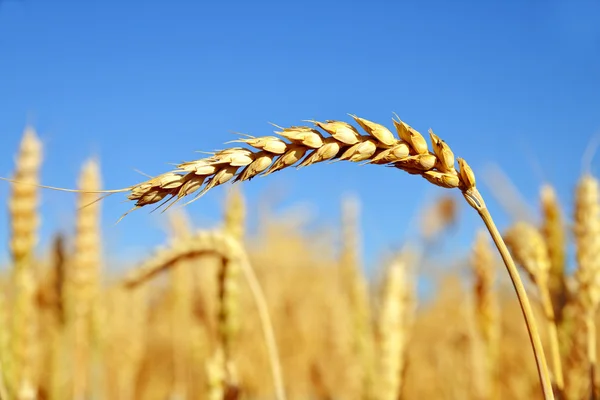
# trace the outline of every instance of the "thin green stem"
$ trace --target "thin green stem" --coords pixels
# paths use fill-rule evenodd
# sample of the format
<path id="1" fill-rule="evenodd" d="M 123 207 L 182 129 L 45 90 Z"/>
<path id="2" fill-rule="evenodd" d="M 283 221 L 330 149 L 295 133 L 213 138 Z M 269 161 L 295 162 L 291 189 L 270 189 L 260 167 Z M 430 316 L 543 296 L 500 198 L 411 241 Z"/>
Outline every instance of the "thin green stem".
<path id="1" fill-rule="evenodd" d="M 539 333 L 531 306 L 525 289 L 514 262 L 488 210 L 482 197 L 476 188 L 473 187 L 463 192 L 464 197 L 471 206 L 476 209 L 486 226 L 505 264 L 518 298 L 523 314 L 533 350 L 539 377 L 542 387 L 545 400 L 554 400 L 554 396 L 548 366 Z"/>

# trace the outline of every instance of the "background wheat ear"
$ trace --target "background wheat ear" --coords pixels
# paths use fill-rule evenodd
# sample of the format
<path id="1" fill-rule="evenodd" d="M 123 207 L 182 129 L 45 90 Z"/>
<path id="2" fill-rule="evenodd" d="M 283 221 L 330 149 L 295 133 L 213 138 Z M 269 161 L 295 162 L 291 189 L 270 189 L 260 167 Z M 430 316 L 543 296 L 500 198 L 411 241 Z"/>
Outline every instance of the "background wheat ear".
<path id="1" fill-rule="evenodd" d="M 586 173 L 578 183 L 575 195 L 574 236 L 575 236 L 577 268 L 575 272 L 577 287 L 575 298 L 577 309 L 573 342 L 570 353 L 570 358 L 577 361 L 571 364 L 574 373 L 569 373 L 567 390 L 570 395 L 577 396 L 584 396 L 586 386 L 577 372 L 586 369 L 582 362 L 589 366 L 590 385 L 592 398 L 598 398 L 597 367 L 597 360 L 596 325 L 595 318 L 600 302 L 600 244 L 600 199 L 598 179 Z M 583 361 L 577 354 L 581 342 L 585 343 L 587 361 Z"/>
<path id="2" fill-rule="evenodd" d="M 37 316 L 35 304 L 35 289 L 34 252 L 37 241 L 37 230 L 39 223 L 38 208 L 38 191 L 37 187 L 39 170 L 42 160 L 42 145 L 33 128 L 27 127 L 24 133 L 16 163 L 14 180 L 26 183 L 22 185 L 13 183 L 11 195 L 8 202 L 10 212 L 12 233 L 10 243 L 13 265 L 12 275 L 13 285 L 13 294 L 10 337 L 11 355 L 10 360 L 7 364 L 9 375 L 9 388 L 13 397 L 20 400 L 33 399 L 37 398 L 36 368 L 35 364 L 37 347 L 36 333 L 37 323 Z"/>

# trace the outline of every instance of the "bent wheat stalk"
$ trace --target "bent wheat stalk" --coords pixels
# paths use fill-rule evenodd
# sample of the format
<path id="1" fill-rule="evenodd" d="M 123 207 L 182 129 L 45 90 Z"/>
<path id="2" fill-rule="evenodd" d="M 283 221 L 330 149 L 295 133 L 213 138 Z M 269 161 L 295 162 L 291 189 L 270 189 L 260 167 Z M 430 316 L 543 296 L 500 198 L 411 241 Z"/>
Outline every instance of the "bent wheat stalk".
<path id="1" fill-rule="evenodd" d="M 224 258 L 226 263 L 237 265 L 245 276 L 257 307 L 271 366 L 277 400 L 286 400 L 283 379 L 273 327 L 268 311 L 268 307 L 258 280 L 252 268 L 245 252 L 238 240 L 226 233 L 205 231 L 175 241 L 170 248 L 162 249 L 153 257 L 128 275 L 123 282 L 126 287 L 133 288 L 154 276 L 158 273 L 170 267 L 178 261 L 203 254 L 216 254 Z"/>
<path id="2" fill-rule="evenodd" d="M 438 187 L 460 189 L 466 200 L 479 214 L 491 235 L 504 261 L 518 297 L 528 330 L 545 399 L 554 399 L 545 356 L 527 295 L 514 263 L 475 184 L 475 175 L 464 159 L 458 159 L 459 170 L 455 169 L 455 157 L 449 146 L 430 130 L 433 151 L 429 150 L 426 140 L 419 132 L 398 118 L 392 121 L 400 139 L 383 125 L 352 115 L 355 121 L 362 129 L 363 134 L 355 127 L 343 121 L 310 121 L 314 126 L 293 126 L 288 128 L 278 127 L 277 136 L 255 137 L 247 135 L 234 141 L 252 147 L 254 151 L 246 147 L 234 147 L 214 152 L 207 158 L 178 164 L 175 169 L 128 188 L 102 192 L 107 193 L 129 192 L 128 199 L 136 203 L 132 210 L 158 203 L 157 209 L 170 202 L 169 206 L 195 193 L 194 201 L 213 188 L 231 180 L 235 182 L 249 180 L 260 175 L 265 176 L 297 164 L 298 168 L 330 160 L 358 162 L 365 164 L 385 165 L 403 170 L 413 175 L 419 175 Z"/>

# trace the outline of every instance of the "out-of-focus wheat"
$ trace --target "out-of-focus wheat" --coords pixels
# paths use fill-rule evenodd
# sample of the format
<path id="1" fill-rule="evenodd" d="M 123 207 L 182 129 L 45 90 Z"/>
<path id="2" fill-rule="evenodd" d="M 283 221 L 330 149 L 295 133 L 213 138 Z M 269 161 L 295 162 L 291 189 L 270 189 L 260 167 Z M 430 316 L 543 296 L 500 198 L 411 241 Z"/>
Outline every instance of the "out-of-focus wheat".
<path id="1" fill-rule="evenodd" d="M 372 398 L 374 371 L 374 352 L 373 335 L 371 325 L 371 310 L 368 284 L 363 273 L 360 260 L 359 215 L 360 204 L 357 198 L 351 197 L 344 199 L 342 206 L 342 241 L 340 261 L 340 269 L 343 288 L 346 294 L 352 315 L 353 329 L 352 337 L 354 350 L 358 365 L 349 366 L 349 368 L 356 368 L 358 375 L 354 380 L 358 387 L 355 391 L 357 398 L 364 399 Z"/>
<path id="2" fill-rule="evenodd" d="M 194 339 L 192 335 L 194 321 L 192 320 L 194 296 L 193 291 L 193 278 L 192 269 L 194 260 L 183 260 L 174 264 L 171 270 L 170 288 L 172 299 L 171 322 L 173 369 L 173 384 L 171 396 L 173 399 L 188 398 L 190 394 L 191 368 L 189 361 L 190 344 Z M 170 214 L 169 223 L 171 237 L 175 240 L 184 240 L 192 234 L 192 230 L 188 217 L 182 209 Z"/>
<path id="3" fill-rule="evenodd" d="M 37 319 L 35 304 L 34 251 L 37 241 L 37 229 L 39 224 L 38 209 L 38 190 L 35 185 L 38 181 L 39 170 L 42 160 L 42 145 L 33 129 L 29 127 L 25 130 L 16 164 L 14 179 L 25 184 L 12 184 L 12 193 L 8 202 L 11 219 L 11 225 L 10 247 L 12 254 L 13 265 L 12 278 L 13 297 L 11 319 L 11 354 L 10 361 L 7 366 L 9 370 L 9 385 L 14 397 L 19 400 L 28 400 L 37 398 L 36 367 L 36 348 L 38 344 L 36 339 Z"/>
<path id="4" fill-rule="evenodd" d="M 568 297 L 565 275 L 566 239 L 564 219 L 554 188 L 546 183 L 541 189 L 540 194 L 541 206 L 543 217 L 542 232 L 546 242 L 550 261 L 549 282 L 548 282 L 555 314 L 558 325 L 562 320 L 562 312 Z"/>
<path id="5" fill-rule="evenodd" d="M 586 336 L 587 360 L 593 396 L 597 396 L 598 388 L 596 381 L 597 358 L 595 317 L 600 301 L 600 201 L 598 182 L 592 175 L 585 175 L 580 179 L 575 196 L 574 234 L 575 235 L 577 267 L 575 274 L 577 285 L 576 299 L 579 317 L 576 321 L 580 325 L 575 328 L 573 342 L 570 353 L 570 360 L 582 360 L 575 354 L 581 351 L 578 345 L 583 342 L 580 336 Z M 570 365 L 573 369 L 573 373 L 569 373 L 568 386 L 568 396 L 584 396 L 587 385 L 578 371 L 585 371 L 587 367 L 570 362 Z"/>
<path id="6" fill-rule="evenodd" d="M 98 196 L 95 192 L 101 189 L 99 165 L 95 160 L 88 160 L 82 168 L 79 180 L 79 186 L 82 191 L 79 195 L 74 242 L 74 254 L 66 272 L 65 298 L 68 336 L 73 346 L 72 357 L 73 370 L 71 375 L 72 395 L 74 399 L 81 400 L 89 398 L 92 344 L 94 323 L 96 319 L 98 296 L 100 288 L 100 259 L 101 252 L 100 245 L 100 214 Z"/>
<path id="7" fill-rule="evenodd" d="M 484 368 L 482 375 L 484 393 L 483 398 L 494 399 L 498 398 L 498 388 L 496 387 L 498 368 L 499 333 L 498 300 L 493 288 L 495 277 L 494 257 L 486 232 L 478 230 L 471 256 L 471 265 L 474 277 L 474 284 L 473 289 L 476 325 L 479 336 L 479 341 L 483 344 Z"/>
<path id="8" fill-rule="evenodd" d="M 549 280 L 551 264 L 546 243 L 540 232 L 533 226 L 525 222 L 518 222 L 505 232 L 505 239 L 516 260 L 525 270 L 538 289 L 543 309 L 546 317 L 553 364 L 553 369 L 556 386 L 558 391 L 562 392 L 564 388 L 564 383 L 560 350 L 559 345 L 557 328 L 551 296 L 549 288 Z"/>
<path id="9" fill-rule="evenodd" d="M 406 357 L 406 347 L 411 328 L 414 311 L 414 294 L 407 265 L 403 258 L 396 256 L 388 267 L 381 294 L 381 304 L 377 324 L 377 339 L 378 349 L 377 358 L 379 363 L 376 376 L 377 400 L 394 400 L 399 397 L 402 386 L 402 373 Z"/>

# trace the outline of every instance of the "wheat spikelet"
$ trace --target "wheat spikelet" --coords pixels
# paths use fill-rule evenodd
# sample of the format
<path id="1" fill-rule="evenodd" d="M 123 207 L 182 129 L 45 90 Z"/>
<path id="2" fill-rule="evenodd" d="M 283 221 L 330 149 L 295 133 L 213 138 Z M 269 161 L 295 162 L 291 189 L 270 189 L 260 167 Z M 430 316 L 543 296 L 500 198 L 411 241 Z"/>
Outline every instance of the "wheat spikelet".
<path id="1" fill-rule="evenodd" d="M 377 323 L 378 353 L 379 367 L 377 373 L 377 400 L 396 400 L 400 394 L 402 383 L 401 379 L 406 353 L 407 339 L 413 316 L 414 309 L 413 291 L 405 262 L 398 257 L 389 264 L 381 295 L 381 306 Z"/>
<path id="2" fill-rule="evenodd" d="M 37 398 L 35 381 L 36 333 L 35 287 L 33 264 L 33 254 L 37 239 L 37 229 L 39 222 L 37 213 L 38 199 L 37 190 L 38 174 L 42 159 L 42 145 L 32 128 L 26 128 L 16 163 L 15 180 L 21 182 L 29 183 L 25 185 L 13 184 L 11 195 L 8 202 L 11 219 L 11 235 L 10 246 L 13 262 L 13 274 L 12 274 L 14 293 L 11 338 L 10 383 L 14 398 L 21 400 Z"/>
<path id="3" fill-rule="evenodd" d="M 549 279 L 551 267 L 551 263 L 545 241 L 541 234 L 536 228 L 529 224 L 524 222 L 518 222 L 505 233 L 505 239 L 515 258 L 516 262 L 520 264 L 526 271 L 532 280 L 538 288 L 542 305 L 547 321 L 553 363 L 554 377 L 556 381 L 556 386 L 559 392 L 562 392 L 564 388 L 564 383 L 556 322 L 549 287 Z"/>
<path id="4" fill-rule="evenodd" d="M 499 336 L 499 322 L 497 298 L 494 293 L 493 286 L 495 277 L 493 253 L 487 235 L 484 231 L 478 231 L 471 255 L 471 265 L 474 277 L 474 286 L 473 288 L 476 324 L 478 333 L 485 350 L 485 368 L 483 372 L 484 390 L 484 398 L 498 398 L 498 392 L 496 376 L 497 372 Z"/>
<path id="5" fill-rule="evenodd" d="M 558 202 L 554 188 L 549 185 L 544 185 L 541 189 L 540 194 L 541 206 L 543 214 L 543 219 L 542 232 L 546 242 L 550 261 L 549 284 L 552 300 L 557 322 L 562 321 L 562 311 L 567 300 L 567 288 L 565 278 L 565 256 L 566 250 L 565 227 L 561 208 Z"/>
<path id="6" fill-rule="evenodd" d="M 283 383 L 279 358 L 270 317 L 261 287 L 251 267 L 244 249 L 236 239 L 223 232 L 200 232 L 183 240 L 178 240 L 169 247 L 160 248 L 155 255 L 126 276 L 122 282 L 125 287 L 134 288 L 164 270 L 172 267 L 174 263 L 187 258 L 193 258 L 207 254 L 215 254 L 220 256 L 229 264 L 235 263 L 245 276 L 257 306 L 271 365 L 275 387 L 275 399 L 280 400 L 286 399 Z"/>
<path id="7" fill-rule="evenodd" d="M 371 317 L 368 284 L 362 272 L 360 260 L 359 215 L 359 201 L 355 198 L 345 198 L 342 207 L 342 246 L 340 264 L 343 286 L 346 293 L 352 314 L 353 330 L 353 349 L 358 362 L 359 377 L 354 381 L 359 385 L 359 389 L 355 391 L 360 399 L 372 399 L 372 385 L 374 377 L 373 363 L 374 359 L 373 336 L 371 330 Z"/>
<path id="8" fill-rule="evenodd" d="M 598 181 L 590 175 L 585 175 L 580 179 L 575 196 L 574 234 L 575 235 L 577 268 L 575 278 L 578 288 L 575 300 L 577 305 L 579 318 L 575 321 L 574 342 L 571 347 L 569 358 L 573 371 L 586 371 L 586 365 L 589 365 L 592 393 L 596 393 L 598 389 L 596 381 L 596 334 L 595 317 L 600 299 L 600 211 L 598 187 Z M 567 389 L 570 396 L 583 396 L 587 385 L 580 374 L 573 373 L 569 373 L 568 385 Z M 581 358 L 577 353 L 582 351 L 579 345 L 586 342 L 587 361 L 583 366 Z"/>

